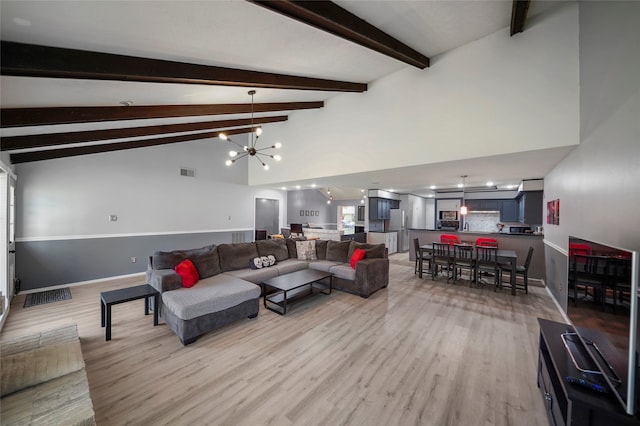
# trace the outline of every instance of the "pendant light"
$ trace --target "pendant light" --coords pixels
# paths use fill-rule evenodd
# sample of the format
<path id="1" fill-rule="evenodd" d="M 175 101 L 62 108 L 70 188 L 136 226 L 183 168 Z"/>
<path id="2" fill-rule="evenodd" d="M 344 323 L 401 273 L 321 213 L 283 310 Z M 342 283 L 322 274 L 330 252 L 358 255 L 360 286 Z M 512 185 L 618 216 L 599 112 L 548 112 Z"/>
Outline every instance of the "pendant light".
<path id="1" fill-rule="evenodd" d="M 467 212 L 467 208 L 465 204 L 465 180 L 467 176 L 468 175 L 462 175 L 462 202 L 460 210 L 460 214 L 462 215 L 466 215 L 468 211 Z"/>
<path id="2" fill-rule="evenodd" d="M 266 157 L 271 158 L 276 161 L 280 161 L 281 159 L 280 155 L 275 155 L 267 154 L 261 151 L 269 149 L 277 149 L 281 148 L 281 144 L 279 142 L 273 145 L 262 148 L 257 148 L 258 139 L 262 132 L 262 128 L 260 127 L 255 128 L 253 123 L 254 109 L 254 102 L 253 98 L 256 92 L 255 90 L 251 90 L 247 93 L 251 96 L 251 131 L 249 137 L 249 146 L 244 146 L 232 140 L 224 133 L 219 134 L 220 139 L 234 144 L 243 149 L 241 153 L 235 150 L 230 151 L 228 155 L 232 158 L 226 160 L 225 165 L 230 166 L 240 159 L 247 156 L 255 158 L 262 166 L 264 170 L 269 170 L 269 166 L 259 157 Z"/>

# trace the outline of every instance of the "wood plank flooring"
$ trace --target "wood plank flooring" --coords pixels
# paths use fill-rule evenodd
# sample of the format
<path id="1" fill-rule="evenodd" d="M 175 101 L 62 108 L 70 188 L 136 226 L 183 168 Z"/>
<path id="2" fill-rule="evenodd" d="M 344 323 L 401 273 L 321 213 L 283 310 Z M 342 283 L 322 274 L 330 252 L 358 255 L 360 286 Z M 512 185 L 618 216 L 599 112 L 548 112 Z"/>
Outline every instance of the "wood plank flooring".
<path id="1" fill-rule="evenodd" d="M 113 306 L 112 340 L 106 343 L 100 323 L 99 292 L 144 283 L 144 278 L 127 278 L 71 288 L 73 300 L 22 309 L 25 295 L 16 296 L 1 336 L 5 338 L 54 327 L 69 322 L 77 322 L 98 425 L 522 425 L 548 425 L 541 395 L 536 383 L 538 332 L 537 317 L 563 321 L 545 288 L 530 286 L 529 294 L 510 295 L 509 289 L 496 292 L 490 287 L 468 288 L 468 282 L 448 283 L 415 276 L 406 253 L 391 256 L 390 286 L 367 299 L 337 291 L 328 296 L 319 295 L 281 316 L 262 308 L 257 319 L 241 321 L 203 336 L 186 348 L 163 322 L 154 328 L 152 314 L 145 317 L 143 300 Z"/>

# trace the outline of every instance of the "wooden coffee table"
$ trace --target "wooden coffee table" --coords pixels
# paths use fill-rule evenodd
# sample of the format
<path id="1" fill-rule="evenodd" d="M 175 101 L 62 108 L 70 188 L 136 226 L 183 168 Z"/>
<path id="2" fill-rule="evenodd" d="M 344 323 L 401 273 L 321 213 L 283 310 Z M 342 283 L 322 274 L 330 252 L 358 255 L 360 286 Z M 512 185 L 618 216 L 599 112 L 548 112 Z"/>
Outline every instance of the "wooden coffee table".
<path id="1" fill-rule="evenodd" d="M 264 307 L 277 313 L 282 315 L 286 314 L 288 305 L 293 302 L 314 294 L 314 287 L 319 292 L 325 294 L 330 294 L 332 290 L 333 275 L 331 273 L 307 269 L 290 273 L 269 279 L 262 282 L 262 290 L 264 297 Z M 319 283 L 321 280 L 329 278 L 329 285 Z M 269 289 L 275 290 L 275 292 L 267 293 Z"/>

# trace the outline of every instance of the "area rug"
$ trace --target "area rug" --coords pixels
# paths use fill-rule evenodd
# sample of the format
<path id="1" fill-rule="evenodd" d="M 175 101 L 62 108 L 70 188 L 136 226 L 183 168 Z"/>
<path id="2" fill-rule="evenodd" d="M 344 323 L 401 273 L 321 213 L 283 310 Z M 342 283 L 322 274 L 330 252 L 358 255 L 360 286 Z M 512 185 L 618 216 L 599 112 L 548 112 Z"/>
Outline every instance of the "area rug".
<path id="1" fill-rule="evenodd" d="M 68 300 L 72 298 L 71 292 L 68 287 L 64 288 L 34 293 L 27 294 L 26 298 L 23 306 L 24 308 L 34 306 L 51 303 L 64 300 Z"/>

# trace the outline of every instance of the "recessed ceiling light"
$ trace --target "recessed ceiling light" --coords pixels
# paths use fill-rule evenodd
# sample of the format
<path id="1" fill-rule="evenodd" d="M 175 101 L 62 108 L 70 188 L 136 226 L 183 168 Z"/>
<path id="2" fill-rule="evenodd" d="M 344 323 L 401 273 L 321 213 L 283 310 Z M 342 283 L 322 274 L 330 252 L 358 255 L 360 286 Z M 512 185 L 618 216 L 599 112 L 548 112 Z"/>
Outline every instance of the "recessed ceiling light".
<path id="1" fill-rule="evenodd" d="M 311 185 L 312 188 L 316 188 L 316 184 L 314 183 L 312 184 Z"/>
<path id="2" fill-rule="evenodd" d="M 432 194 L 428 194 L 429 199 L 430 198 L 433 198 L 435 196 Z"/>
<path id="3" fill-rule="evenodd" d="M 486 186 L 494 186 L 494 182 L 492 181 L 488 181 L 486 184 Z"/>
<path id="4" fill-rule="evenodd" d="M 435 185 L 431 185 L 429 188 L 429 189 L 434 190 L 436 189 L 436 186 Z"/>
<path id="5" fill-rule="evenodd" d="M 286 186 L 281 187 L 282 190 L 286 190 L 287 189 Z"/>
<path id="6" fill-rule="evenodd" d="M 459 188 L 463 188 L 463 184 L 462 183 L 458 183 L 457 186 Z"/>
<path id="7" fill-rule="evenodd" d="M 296 185 L 296 189 L 300 189 L 301 188 L 300 185 Z"/>

